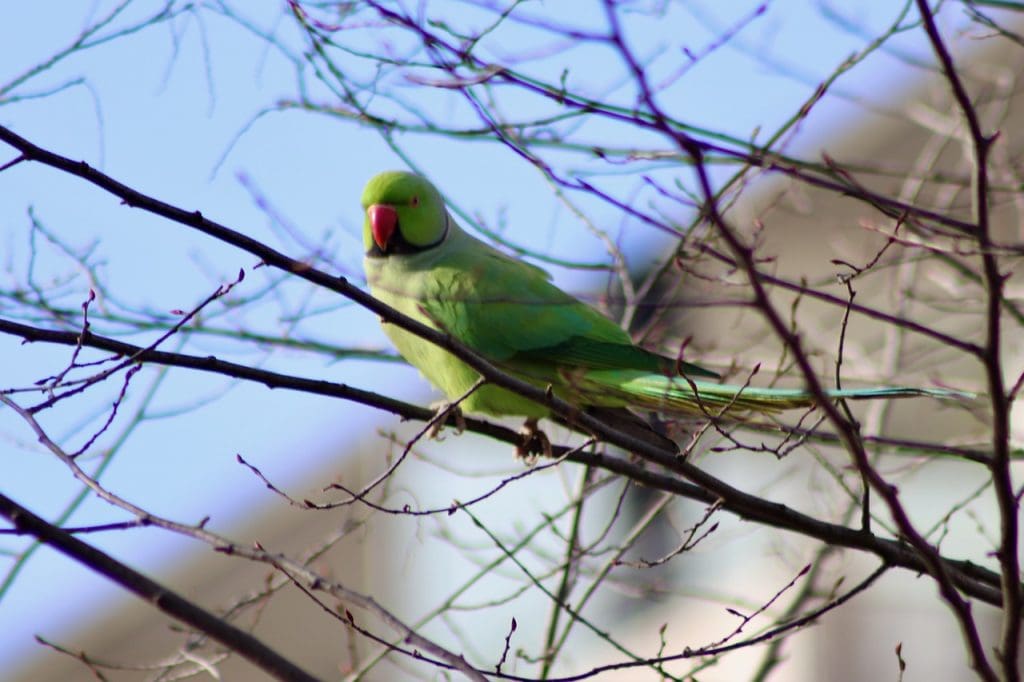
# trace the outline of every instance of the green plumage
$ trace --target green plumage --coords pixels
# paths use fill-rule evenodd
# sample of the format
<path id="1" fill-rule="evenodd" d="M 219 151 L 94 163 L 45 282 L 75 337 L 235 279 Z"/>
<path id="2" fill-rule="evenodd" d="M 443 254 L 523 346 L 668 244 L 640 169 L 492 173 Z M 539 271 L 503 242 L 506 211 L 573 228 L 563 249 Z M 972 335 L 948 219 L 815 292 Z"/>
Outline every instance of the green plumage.
<path id="1" fill-rule="evenodd" d="M 545 271 L 501 253 L 463 231 L 446 210 L 441 196 L 427 180 L 407 172 L 386 172 L 371 179 L 363 192 L 365 268 L 371 292 L 379 299 L 420 322 L 450 334 L 510 374 L 544 388 L 550 386 L 559 397 L 582 407 L 625 407 L 666 412 L 717 414 L 723 410 L 768 412 L 813 405 L 814 399 L 806 391 L 732 386 L 709 381 L 716 373 L 635 346 L 625 331 L 602 314 L 551 284 Z M 463 396 L 479 378 L 479 374 L 446 351 L 394 325 L 384 323 L 384 330 L 401 354 L 451 400 Z M 483 385 L 460 405 L 466 411 L 496 415 L 547 416 L 547 408 L 494 385 Z M 858 399 L 914 396 L 961 397 L 965 394 L 937 389 L 895 387 L 833 391 L 829 397 Z"/>

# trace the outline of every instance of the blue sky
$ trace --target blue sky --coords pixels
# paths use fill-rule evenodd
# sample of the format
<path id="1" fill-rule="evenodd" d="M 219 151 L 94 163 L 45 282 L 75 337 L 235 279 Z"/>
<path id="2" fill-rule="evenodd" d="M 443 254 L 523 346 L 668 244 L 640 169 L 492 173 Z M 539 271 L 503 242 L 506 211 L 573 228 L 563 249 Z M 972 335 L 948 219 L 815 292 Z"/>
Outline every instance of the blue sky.
<path id="1" fill-rule="evenodd" d="M 256 114 L 296 95 L 295 66 L 235 22 L 210 12 L 158 25 L 75 54 L 0 97 L 0 123 L 39 145 L 91 164 L 143 192 L 212 217 L 300 258 L 309 254 L 272 227 L 246 187 L 254 187 L 349 277 L 360 277 L 359 196 L 364 181 L 377 171 L 404 165 L 375 131 L 347 121 L 295 110 Z M 297 484 L 317 469 L 331 470 L 332 444 L 392 419 L 367 408 L 174 370 L 150 409 L 157 415 L 135 431 L 103 477 L 104 484 L 155 511 L 188 521 L 211 513 L 215 529 L 226 530 L 264 497 L 262 486 L 233 461 L 237 451 L 280 484 Z M 124 303 L 162 312 L 190 308 L 242 268 L 249 276 L 237 295 L 250 295 L 277 274 L 253 269 L 252 258 L 201 235 L 126 207 L 97 189 L 38 165 L 21 164 L 0 174 L 0 235 L 5 289 L 23 278 L 30 257 L 29 213 L 76 250 L 91 248 L 103 285 Z M 680 119 L 742 137 L 778 126 L 834 67 L 865 44 L 865 38 L 823 17 L 817 2 L 768 2 L 766 13 L 694 67 L 662 100 Z M 602 245 L 557 205 L 540 173 L 499 145 L 402 134 L 398 142 L 460 207 L 493 225 L 507 220 L 507 237 L 542 252 L 590 261 L 606 258 Z M 32 633 L 56 634 L 120 592 L 71 563 L 45 550 L 34 557 L 0 603 L 0 670 L 35 647 Z M 372 315 L 305 286 L 284 287 L 244 323 L 270 333 L 293 324 L 297 335 L 353 346 L 386 348 Z M 85 24 L 109 11 L 111 4 L 97 1 L 55 12 L 51 3 L 17 3 L 6 10 L 0 33 L 6 56 L 0 63 L 0 87 L 68 45 Z M 205 339 L 192 341 L 186 350 L 369 388 L 387 386 L 390 395 L 423 401 L 428 390 L 414 372 L 397 365 L 360 361 L 327 362 L 322 356 L 296 352 L 254 353 L 229 340 Z M 53 518 L 80 489 L 60 463 L 36 446 L 27 427 L 7 410 L 0 410 L 2 490 L 36 512 Z M 840 82 L 837 92 L 860 101 L 831 96 L 803 125 L 794 149 L 825 145 L 859 120 L 869 103 L 880 105 L 920 72 L 881 52 Z M 652 57 L 685 46 L 696 53 L 714 40 L 712 26 L 730 27 L 751 13 L 754 3 L 707 3 L 698 15 L 675 10 L 670 20 L 631 24 L 630 40 L 640 54 Z M 63 367 L 69 352 L 0 336 L 0 354 L 5 360 L 4 387 L 24 386 Z M 146 530 L 89 537 L 130 564 L 161 574 L 171 555 L 194 546 L 163 534 L 143 540 Z M 110 388 L 40 420 L 73 448 L 82 443 L 113 397 Z M 579 48 L 529 67 L 542 75 L 568 66 L 580 87 L 601 89 L 607 74 L 619 68 L 607 51 Z M 278 3 L 264 3 L 249 19 L 299 52 L 303 48 L 290 19 Z M 423 93 L 423 87 L 405 83 L 401 92 L 437 115 L 466 116 L 449 89 Z M 40 238 L 35 266 L 42 282 L 74 270 L 59 249 Z M 892 19 L 895 3 L 878 0 L 844 8 L 858 25 L 877 27 Z M 87 501 L 72 518 L 73 525 L 124 518 L 96 499 Z M 586 202 L 592 220 L 614 232 L 623 219 L 608 207 Z M 88 287 L 78 272 L 60 302 L 69 308 L 80 304 Z M 508 28 L 508 43 L 525 53 L 536 33 L 524 26 Z M 144 2 L 133 5 L 111 27 L 125 26 L 159 6 Z M 577 291 L 590 284 L 575 271 L 555 271 L 558 282 Z M 916 31 L 895 42 L 902 50 L 927 57 Z M 158 374 L 150 369 L 133 383 L 132 405 Z M 460 3 L 429 2 L 427 11 L 440 16 L 465 9 Z M 525 119 L 538 102 L 526 98 L 508 103 Z M 330 94 L 313 82 L 313 100 L 331 104 Z M 17 550 L 24 541 L 2 537 L 0 549 Z M 638 258 L 646 239 L 627 242 Z M 375 24 L 359 40 L 378 41 Z M 108 446 L 122 422 L 96 444 Z M 199 410 L 180 412 L 195 401 L 207 401 Z M 63 86 L 57 93 L 12 101 Z M 525 5 L 540 15 L 550 4 Z M 0 555 L 0 576 L 10 563 Z M 0 300 L 0 316 L 13 309 Z"/>

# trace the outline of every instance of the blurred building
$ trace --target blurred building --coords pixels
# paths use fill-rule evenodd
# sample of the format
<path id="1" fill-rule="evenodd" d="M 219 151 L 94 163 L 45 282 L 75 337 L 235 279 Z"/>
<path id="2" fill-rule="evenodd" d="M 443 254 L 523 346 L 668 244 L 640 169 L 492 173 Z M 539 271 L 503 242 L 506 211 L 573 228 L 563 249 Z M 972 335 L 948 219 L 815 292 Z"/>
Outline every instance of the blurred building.
<path id="1" fill-rule="evenodd" d="M 536 651 L 551 604 L 542 594 L 517 595 L 524 576 L 507 562 L 488 573 L 487 562 L 496 560 L 495 546 L 466 519 L 398 519 L 356 505 L 328 512 L 310 512 L 279 503 L 259 509 L 232 537 L 299 554 L 336 534 L 341 538 L 315 565 L 325 575 L 372 596 L 413 624 L 464 583 L 466 612 L 432 616 L 422 631 L 465 653 L 499 659 L 514 616 L 519 626 L 512 638 L 509 673 L 518 647 Z M 883 250 L 894 222 L 862 201 L 772 175 L 757 178 L 727 215 L 732 224 L 756 238 L 775 260 L 763 266 L 783 279 L 807 281 L 843 300 L 847 291 L 835 274 L 852 271 L 834 260 L 864 266 L 880 255 L 879 266 L 853 282 L 858 302 L 928 322 L 954 335 L 981 340 L 976 285 L 942 265 L 895 258 L 900 243 Z M 617 623 L 616 639 L 642 655 L 657 655 L 663 623 L 666 652 L 713 642 L 735 626 L 737 617 L 724 609 L 736 595 L 755 600 L 733 606 L 748 612 L 780 590 L 819 549 L 819 545 L 718 514 L 722 527 L 695 551 L 642 578 L 643 591 L 623 582 L 593 600 L 594 623 Z M 774 679 L 850 681 L 899 678 L 897 645 L 907 665 L 906 680 L 973 679 L 955 623 L 929 580 L 896 569 L 870 590 L 789 639 L 780 652 L 784 660 Z M 869 169 L 854 176 L 864 187 L 970 221 L 969 161 L 947 85 L 934 73 L 886 107 L 839 128 L 824 149 L 838 165 Z M 314 674 L 340 680 L 380 650 L 287 585 L 271 597 L 257 598 L 236 621 Z M 849 381 L 983 387 L 978 364 L 917 334 L 895 334 L 891 327 L 856 314 L 848 327 L 843 372 Z M 260 680 L 265 676 L 236 656 L 222 663 L 205 647 L 187 655 L 189 637 L 148 604 L 125 598 L 62 642 L 98 660 L 148 664 L 182 655 L 209 660 L 227 680 Z M 993 217 L 1000 240 L 1020 242 L 1018 163 L 1024 118 L 1017 78 L 1023 66 L 1018 52 L 991 50 L 975 55 L 965 68 L 988 130 L 1001 132 L 993 154 L 993 181 L 1012 190 L 996 194 Z M 423 507 L 468 498 L 520 470 L 507 447 L 449 433 L 443 445 L 425 444 L 423 458 L 401 470 L 391 487 Z M 848 470 L 840 452 L 817 446 L 779 461 L 770 455 L 731 453 L 705 456 L 699 463 L 737 486 L 826 517 L 839 512 L 845 500 L 827 498 L 837 487 L 813 461 Z M 751 308 L 718 304 L 688 308 L 677 324 L 695 337 L 687 352 L 727 364 L 735 360 L 738 378 L 760 359 L 781 357 L 780 346 Z M 228 609 L 243 595 L 257 595 L 268 586 L 269 568 L 201 550 L 161 576 L 169 586 L 212 610 Z M 984 426 L 965 412 L 924 400 L 858 407 L 865 429 L 897 436 L 925 433 L 933 440 L 984 445 Z M 908 469 L 903 498 L 915 519 L 931 520 L 985 480 L 982 468 L 953 461 L 924 465 L 917 456 L 885 465 Z M 531 484 L 500 492 L 477 508 L 502 537 L 523 536 L 522 511 L 537 510 L 531 525 L 555 510 L 582 478 L 576 467 L 566 465 Z M 832 377 L 844 309 L 773 287 L 774 302 L 794 316 L 822 376 Z M 355 488 L 379 474 L 387 446 L 375 437 L 339 445 L 336 471 L 310 473 L 309 496 L 338 476 Z M 709 279 L 690 278 L 682 291 L 667 285 L 660 290 L 696 304 L 739 298 L 746 290 L 721 288 L 721 279 L 741 284 L 743 277 L 712 261 L 696 259 L 692 265 Z M 43 648 L 8 680 L 38 682 L 89 679 L 88 668 L 73 658 Z M 979 511 L 953 520 L 942 549 L 951 556 L 984 557 L 988 540 L 978 529 L 997 526 Z M 554 674 L 578 673 L 625 658 L 581 625 L 578 639 Z M 750 680 L 766 649 L 760 645 L 698 673 L 700 680 Z M 874 569 L 873 559 L 847 552 L 826 559 L 839 592 Z M 365 680 L 437 679 L 437 672 L 407 660 L 371 669 Z M 549 566 L 558 547 L 549 536 L 523 552 L 529 564 Z M 664 526 L 642 546 L 652 557 L 671 549 L 678 527 Z M 975 611 L 991 644 L 998 635 L 998 613 L 979 605 Z M 658 679 L 656 672 L 643 668 L 609 672 L 598 679 Z M 105 672 L 109 679 L 170 679 L 153 671 Z M 685 525 L 700 518 L 701 505 L 684 506 L 676 520 Z M 451 458 L 451 471 L 421 464 L 436 452 Z M 906 226 L 898 234 L 909 242 L 927 243 L 929 236 Z M 648 495 L 632 502 L 634 519 L 658 499 Z M 353 608 L 354 616 L 386 635 L 389 631 L 373 618 Z M 614 482 L 598 500 L 613 506 L 618 497 Z M 691 661 L 667 666 L 675 675 L 699 665 Z M 1008 343 L 1007 354 L 1018 361 L 1021 349 Z M 1010 280 L 1010 296 L 1020 296 L 1020 283 Z"/>

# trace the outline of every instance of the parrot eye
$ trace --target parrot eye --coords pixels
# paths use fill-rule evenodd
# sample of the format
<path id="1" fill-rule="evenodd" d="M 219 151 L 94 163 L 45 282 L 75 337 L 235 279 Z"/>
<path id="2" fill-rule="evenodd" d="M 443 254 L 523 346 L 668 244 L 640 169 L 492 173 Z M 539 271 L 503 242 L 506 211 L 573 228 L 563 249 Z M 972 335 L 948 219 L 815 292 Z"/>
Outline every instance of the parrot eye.
<path id="1" fill-rule="evenodd" d="M 411 200 L 410 201 L 410 205 L 414 207 L 415 207 L 419 205 L 419 200 L 418 196 L 413 196 Z"/>

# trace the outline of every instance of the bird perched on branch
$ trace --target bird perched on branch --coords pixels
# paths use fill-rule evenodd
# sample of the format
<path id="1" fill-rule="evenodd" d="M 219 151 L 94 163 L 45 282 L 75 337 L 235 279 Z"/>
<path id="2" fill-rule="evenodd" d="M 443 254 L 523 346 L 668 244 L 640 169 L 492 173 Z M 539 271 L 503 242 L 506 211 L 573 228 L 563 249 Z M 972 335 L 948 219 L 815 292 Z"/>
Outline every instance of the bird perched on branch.
<path id="1" fill-rule="evenodd" d="M 718 384 L 716 372 L 649 351 L 634 344 L 626 332 L 601 313 L 555 286 L 544 270 L 504 254 L 466 233 L 450 215 L 438 190 L 426 178 L 407 172 L 392 171 L 378 174 L 370 180 L 363 191 L 365 269 L 371 293 L 381 301 L 428 326 L 451 335 L 508 374 L 553 393 L 580 408 L 621 417 L 625 408 L 680 414 L 717 415 L 721 412 L 768 412 L 813 406 L 815 397 L 805 390 Z M 463 398 L 459 407 L 468 412 L 527 417 L 527 428 L 536 429 L 536 420 L 549 415 L 548 407 L 487 382 L 470 392 L 480 378 L 478 372 L 445 350 L 394 324 L 384 324 L 384 330 L 401 355 L 451 400 Z M 905 387 L 828 390 L 829 398 L 865 399 L 915 396 L 958 397 L 965 395 L 949 390 Z M 654 441 L 663 446 L 666 439 L 659 436 Z"/>

